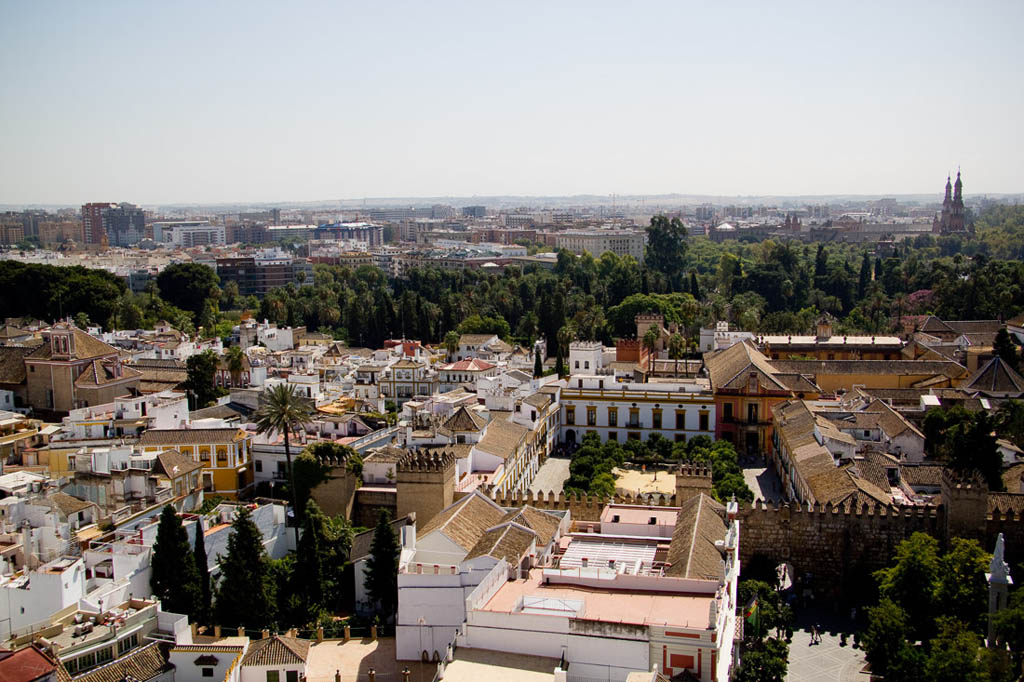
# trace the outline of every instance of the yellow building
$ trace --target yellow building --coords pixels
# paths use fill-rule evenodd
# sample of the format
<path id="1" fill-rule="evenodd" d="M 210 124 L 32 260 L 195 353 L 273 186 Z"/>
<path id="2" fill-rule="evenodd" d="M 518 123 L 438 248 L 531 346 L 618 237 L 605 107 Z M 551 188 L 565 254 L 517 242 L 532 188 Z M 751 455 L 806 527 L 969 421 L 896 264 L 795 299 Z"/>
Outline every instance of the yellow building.
<path id="1" fill-rule="evenodd" d="M 254 474 L 250 436 L 246 431 L 236 428 L 211 428 L 207 429 L 153 429 L 145 431 L 140 438 L 137 449 L 145 453 L 174 449 L 203 465 L 203 486 L 207 493 L 217 494 L 235 500 L 253 484 Z"/>

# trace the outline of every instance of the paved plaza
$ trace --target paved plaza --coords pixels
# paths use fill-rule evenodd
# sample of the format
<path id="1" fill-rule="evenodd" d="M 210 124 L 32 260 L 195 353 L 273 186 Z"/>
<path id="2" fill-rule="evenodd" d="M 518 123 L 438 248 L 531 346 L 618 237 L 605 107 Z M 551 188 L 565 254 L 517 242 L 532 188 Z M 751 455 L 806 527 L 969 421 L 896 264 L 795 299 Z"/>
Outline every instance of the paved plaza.
<path id="1" fill-rule="evenodd" d="M 570 459 L 566 457 L 548 457 L 538 471 L 530 487 L 531 491 L 535 493 L 540 492 L 546 493 L 550 491 L 557 494 L 562 491 L 564 481 L 569 477 L 569 467 Z"/>
<path id="2" fill-rule="evenodd" d="M 814 612 L 803 612 L 800 617 L 790 647 L 787 682 L 868 682 L 870 678 L 869 674 L 861 672 L 865 664 L 864 651 L 853 648 L 852 623 L 843 622 L 835 617 L 816 619 Z M 811 646 L 811 626 L 814 622 L 822 625 L 821 642 Z M 840 646 L 840 635 L 844 630 L 848 633 L 848 641 L 845 647 Z"/>
<path id="3" fill-rule="evenodd" d="M 745 481 L 754 494 L 754 498 L 759 500 L 776 501 L 781 500 L 781 482 L 774 470 L 766 467 L 761 457 L 753 460 L 745 460 L 741 459 L 740 463 L 742 467 Z"/>

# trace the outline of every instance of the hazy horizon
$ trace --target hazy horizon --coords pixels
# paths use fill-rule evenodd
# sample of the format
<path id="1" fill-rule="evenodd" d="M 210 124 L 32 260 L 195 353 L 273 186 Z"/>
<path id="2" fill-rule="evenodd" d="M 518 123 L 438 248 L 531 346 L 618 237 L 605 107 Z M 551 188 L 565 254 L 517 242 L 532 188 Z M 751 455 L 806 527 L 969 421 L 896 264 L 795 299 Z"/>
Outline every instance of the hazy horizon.
<path id="1" fill-rule="evenodd" d="M 826 7 L 816 3 L 740 3 L 719 6 L 658 2 L 633 7 L 522 3 L 492 7 L 443 3 L 376 6 L 310 2 L 295 6 L 264 2 L 145 4 L 124 2 L 0 4 L 0 76 L 5 84 L 0 125 L 0 205 L 73 205 L 91 201 L 128 201 L 143 205 L 261 204 L 483 196 L 546 197 L 674 194 L 723 197 L 941 194 L 946 175 L 962 167 L 966 194 L 1018 194 L 1024 191 L 1016 162 L 1024 150 L 1017 114 L 1024 106 L 1018 71 L 1024 64 L 1024 46 L 1014 33 L 1024 16 L 1020 2 L 989 2 L 980 6 L 916 1 Z"/>

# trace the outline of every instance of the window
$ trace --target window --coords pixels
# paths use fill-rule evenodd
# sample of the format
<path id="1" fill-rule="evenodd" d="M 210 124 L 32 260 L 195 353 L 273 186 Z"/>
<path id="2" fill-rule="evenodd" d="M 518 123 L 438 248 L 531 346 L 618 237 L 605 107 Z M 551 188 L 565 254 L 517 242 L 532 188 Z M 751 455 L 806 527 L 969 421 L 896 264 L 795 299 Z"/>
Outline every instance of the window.
<path id="1" fill-rule="evenodd" d="M 613 431 L 609 431 L 608 434 L 608 440 L 613 442 L 617 441 L 617 432 Z"/>
<path id="2" fill-rule="evenodd" d="M 580 368 L 580 364 L 578 360 L 576 360 L 575 363 L 575 369 L 579 369 Z"/>
<path id="3" fill-rule="evenodd" d="M 211 667 L 201 667 L 202 673 L 202 677 L 214 677 L 214 669 Z"/>
<path id="4" fill-rule="evenodd" d="M 286 682 L 298 682 L 298 671 L 294 670 L 286 671 Z"/>
<path id="5" fill-rule="evenodd" d="M 273 670 L 268 670 L 266 674 L 266 682 L 280 682 L 279 671 Z"/>
<path id="6" fill-rule="evenodd" d="M 255 463 L 255 471 L 258 472 L 262 472 L 262 461 L 260 460 L 256 460 Z"/>
<path id="7" fill-rule="evenodd" d="M 680 430 L 684 430 L 685 428 L 686 414 L 685 410 L 677 410 L 675 413 L 675 429 Z"/>
<path id="8" fill-rule="evenodd" d="M 585 369 L 589 369 L 589 361 L 585 361 L 584 363 L 584 367 Z"/>
<path id="9" fill-rule="evenodd" d="M 709 428 L 709 413 L 702 411 L 699 415 L 699 430 L 703 431 L 707 431 Z"/>
<path id="10" fill-rule="evenodd" d="M 138 633 L 130 635 L 132 636 L 123 639 L 118 642 L 118 652 L 119 656 L 134 648 L 138 645 Z"/>
<path id="11" fill-rule="evenodd" d="M 758 404 L 748 404 L 748 423 L 758 423 Z"/>
<path id="12" fill-rule="evenodd" d="M 609 407 L 607 411 L 607 420 L 608 426 L 617 426 L 617 415 L 618 413 L 617 408 L 613 408 Z"/>
<path id="13" fill-rule="evenodd" d="M 597 422 L 596 415 L 596 407 L 589 406 L 585 409 L 587 409 L 587 426 L 595 426 Z"/>
<path id="14" fill-rule="evenodd" d="M 726 422 L 733 420 L 733 405 L 730 401 L 723 404 L 723 416 Z"/>
<path id="15" fill-rule="evenodd" d="M 96 660 L 97 664 L 103 663 L 108 661 L 113 660 L 113 653 L 111 647 L 106 647 L 101 649 L 96 652 Z"/>
<path id="16" fill-rule="evenodd" d="M 639 408 L 630 408 L 629 413 L 629 421 L 628 426 L 633 427 L 639 427 Z"/>
<path id="17" fill-rule="evenodd" d="M 652 411 L 652 429 L 662 429 L 662 412 L 659 408 Z"/>
<path id="18" fill-rule="evenodd" d="M 573 425 L 575 424 L 575 410 L 574 406 L 566 406 L 566 424 Z"/>
<path id="19" fill-rule="evenodd" d="M 631 431 L 632 432 L 628 432 L 627 437 L 628 440 L 640 440 L 640 434 L 639 432 Z"/>
<path id="20" fill-rule="evenodd" d="M 675 434 L 675 442 L 684 443 L 686 442 L 686 438 L 685 434 L 680 433 L 676 433 L 678 434 Z"/>

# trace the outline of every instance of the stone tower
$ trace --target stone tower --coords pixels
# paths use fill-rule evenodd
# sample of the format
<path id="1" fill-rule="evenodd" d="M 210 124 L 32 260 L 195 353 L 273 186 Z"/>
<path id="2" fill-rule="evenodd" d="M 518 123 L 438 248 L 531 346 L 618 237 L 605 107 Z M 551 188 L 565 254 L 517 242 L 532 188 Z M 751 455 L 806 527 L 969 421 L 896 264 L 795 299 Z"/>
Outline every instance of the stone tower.
<path id="1" fill-rule="evenodd" d="M 965 209 L 963 199 L 963 185 L 960 172 L 958 169 L 957 178 L 954 184 L 948 175 L 941 214 L 933 220 L 933 234 L 951 234 L 964 233 L 968 231 L 965 227 Z"/>
<path id="2" fill-rule="evenodd" d="M 410 512 L 415 512 L 417 520 L 421 527 L 426 525 L 435 515 L 454 501 L 456 462 L 454 454 L 442 451 L 428 452 L 414 449 L 402 457 L 396 465 L 397 487 L 397 517 L 400 518 Z"/>
<path id="3" fill-rule="evenodd" d="M 943 469 L 941 487 L 942 500 L 945 513 L 945 539 L 947 543 L 952 536 L 983 541 L 988 507 L 988 487 L 979 476 L 970 476 L 960 475 L 948 469 Z"/>
<path id="4" fill-rule="evenodd" d="M 996 641 L 994 616 L 1007 607 L 1009 586 L 1013 584 L 1008 564 L 1004 560 L 1005 549 L 1004 544 L 1004 537 L 1001 532 L 997 537 L 996 543 L 989 569 L 985 576 L 989 587 L 989 604 L 987 642 L 989 647 L 995 646 Z"/>
<path id="5" fill-rule="evenodd" d="M 687 500 L 702 493 L 712 497 L 712 471 L 710 466 L 685 464 L 676 472 L 676 505 L 680 505 Z"/>

